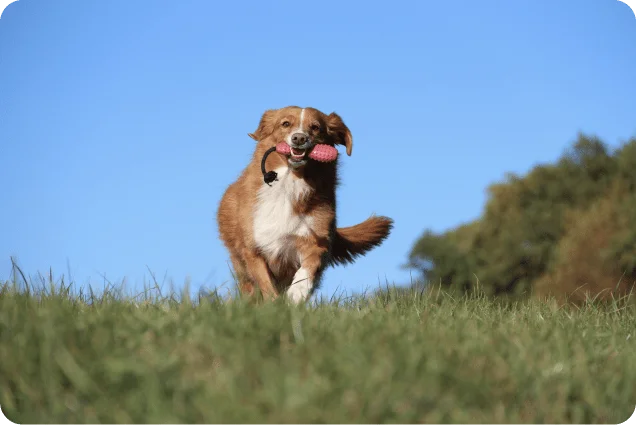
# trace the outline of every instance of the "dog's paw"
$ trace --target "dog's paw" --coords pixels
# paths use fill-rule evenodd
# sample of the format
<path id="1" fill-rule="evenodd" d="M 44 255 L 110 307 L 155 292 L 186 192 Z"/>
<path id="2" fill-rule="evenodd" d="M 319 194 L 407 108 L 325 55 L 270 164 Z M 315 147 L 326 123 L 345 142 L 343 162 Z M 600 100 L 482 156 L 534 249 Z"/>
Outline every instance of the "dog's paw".
<path id="1" fill-rule="evenodd" d="M 292 285 L 287 289 L 286 294 L 289 301 L 295 304 L 298 304 L 306 301 L 309 297 L 311 292 L 312 286 L 312 280 L 307 273 L 305 269 L 300 268 L 294 277 Z"/>
<path id="2" fill-rule="evenodd" d="M 306 301 L 310 297 L 313 286 L 313 279 L 311 274 L 302 266 L 294 275 L 291 286 L 286 290 L 286 296 L 289 301 L 294 304 L 298 304 Z"/>
<path id="3" fill-rule="evenodd" d="M 304 285 L 300 284 L 296 284 L 298 285 L 294 285 L 287 289 L 286 294 L 287 299 L 293 304 L 299 304 L 304 302 L 308 299 L 309 293 L 309 288 L 304 288 Z"/>

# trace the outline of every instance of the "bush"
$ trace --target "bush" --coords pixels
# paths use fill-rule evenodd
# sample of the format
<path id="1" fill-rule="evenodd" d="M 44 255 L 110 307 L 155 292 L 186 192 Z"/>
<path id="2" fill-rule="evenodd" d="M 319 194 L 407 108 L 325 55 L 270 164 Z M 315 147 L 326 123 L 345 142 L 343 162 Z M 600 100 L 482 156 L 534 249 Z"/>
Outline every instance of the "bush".
<path id="1" fill-rule="evenodd" d="M 556 163 L 536 166 L 526 176 L 508 175 L 505 181 L 488 187 L 489 197 L 483 214 L 478 220 L 441 234 L 426 232 L 414 245 L 409 257 L 409 265 L 420 271 L 429 282 L 464 292 L 471 291 L 478 281 L 488 295 L 526 296 L 534 292 L 569 297 L 585 281 L 590 294 L 631 291 L 636 273 L 636 201 L 636 138 L 612 153 L 598 138 L 579 135 L 578 139 Z"/>

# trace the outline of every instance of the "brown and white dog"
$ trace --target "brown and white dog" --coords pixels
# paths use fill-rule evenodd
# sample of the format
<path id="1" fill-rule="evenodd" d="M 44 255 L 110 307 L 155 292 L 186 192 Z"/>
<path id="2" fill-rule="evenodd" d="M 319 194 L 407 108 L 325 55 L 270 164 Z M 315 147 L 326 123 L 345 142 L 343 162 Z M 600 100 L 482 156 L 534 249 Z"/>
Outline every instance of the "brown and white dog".
<path id="1" fill-rule="evenodd" d="M 336 228 L 336 211 L 337 161 L 324 163 L 309 159 L 309 153 L 316 144 L 344 145 L 349 156 L 352 151 L 352 134 L 337 113 L 327 115 L 315 109 L 291 106 L 276 110 L 269 110 L 264 113 L 255 132 L 248 135 L 257 142 L 252 160 L 235 182 L 229 186 L 221 200 L 217 216 L 220 236 L 229 251 L 241 293 L 253 294 L 256 287 L 265 297 L 274 298 L 284 291 L 293 303 L 305 301 L 318 286 L 322 272 L 328 265 L 347 264 L 377 246 L 389 235 L 393 221 L 388 217 L 372 216 L 362 223 L 350 227 Z M 291 147 L 290 157 L 276 152 L 267 157 L 265 169 L 277 171 L 278 179 L 269 185 L 264 182 L 260 166 L 263 156 L 268 149 L 283 141 Z"/>

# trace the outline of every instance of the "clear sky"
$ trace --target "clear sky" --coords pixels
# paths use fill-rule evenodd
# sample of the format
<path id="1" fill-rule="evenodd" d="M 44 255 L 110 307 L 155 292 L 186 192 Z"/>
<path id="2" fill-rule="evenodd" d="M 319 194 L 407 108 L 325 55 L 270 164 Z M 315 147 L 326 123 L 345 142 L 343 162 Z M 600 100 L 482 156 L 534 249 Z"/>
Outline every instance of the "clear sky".
<path id="1" fill-rule="evenodd" d="M 600 136 L 613 147 L 636 134 L 636 17 L 627 5 L 616 0 L 414 1 L 372 2 L 336 1 L 295 1 L 21 0 L 8 6 L 0 20 L 0 280 L 10 277 L 10 256 L 14 254 L 27 274 L 53 269 L 54 275 L 67 274 L 67 261 L 76 283 L 101 285 L 100 274 L 116 282 L 127 276 L 129 287 L 141 286 L 149 268 L 160 277 L 172 278 L 177 287 L 189 276 L 194 289 L 226 284 L 231 280 L 227 253 L 218 238 L 215 216 L 220 196 L 249 160 L 255 144 L 246 134 L 255 130 L 263 110 L 292 104 L 339 112 L 354 134 L 353 156 L 342 155 L 338 218 L 340 226 L 358 223 L 374 213 L 392 216 L 396 226 L 388 241 L 355 264 L 326 271 L 321 294 L 377 287 L 378 282 L 408 283 L 410 272 L 400 269 L 412 245 L 425 228 L 442 231 L 479 216 L 485 202 L 485 188 L 510 172 L 525 172 L 537 163 L 555 160 L 581 131 Z"/>

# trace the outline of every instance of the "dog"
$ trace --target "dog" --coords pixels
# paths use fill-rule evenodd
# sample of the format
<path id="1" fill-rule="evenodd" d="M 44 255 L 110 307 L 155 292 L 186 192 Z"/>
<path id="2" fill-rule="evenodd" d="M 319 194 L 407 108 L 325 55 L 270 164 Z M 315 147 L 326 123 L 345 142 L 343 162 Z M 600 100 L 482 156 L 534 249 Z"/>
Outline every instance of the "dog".
<path id="1" fill-rule="evenodd" d="M 393 220 L 387 217 L 374 215 L 356 226 L 336 228 L 336 188 L 338 184 L 337 161 L 323 162 L 312 160 L 310 154 L 313 148 L 320 144 L 344 146 L 349 157 L 352 153 L 353 141 L 350 130 L 336 112 L 327 115 L 316 109 L 289 106 L 265 111 L 256 130 L 248 135 L 257 142 L 252 159 L 237 180 L 228 187 L 219 204 L 217 219 L 220 238 L 228 250 L 241 293 L 251 295 L 258 289 L 263 296 L 273 300 L 284 292 L 291 302 L 296 304 L 306 301 L 318 287 L 324 269 L 329 266 L 349 264 L 383 242 L 392 230 Z M 266 151 L 284 141 L 289 147 L 287 155 L 276 152 L 266 157 L 265 168 L 277 172 L 277 179 L 268 184 L 264 181 L 261 163 Z"/>

